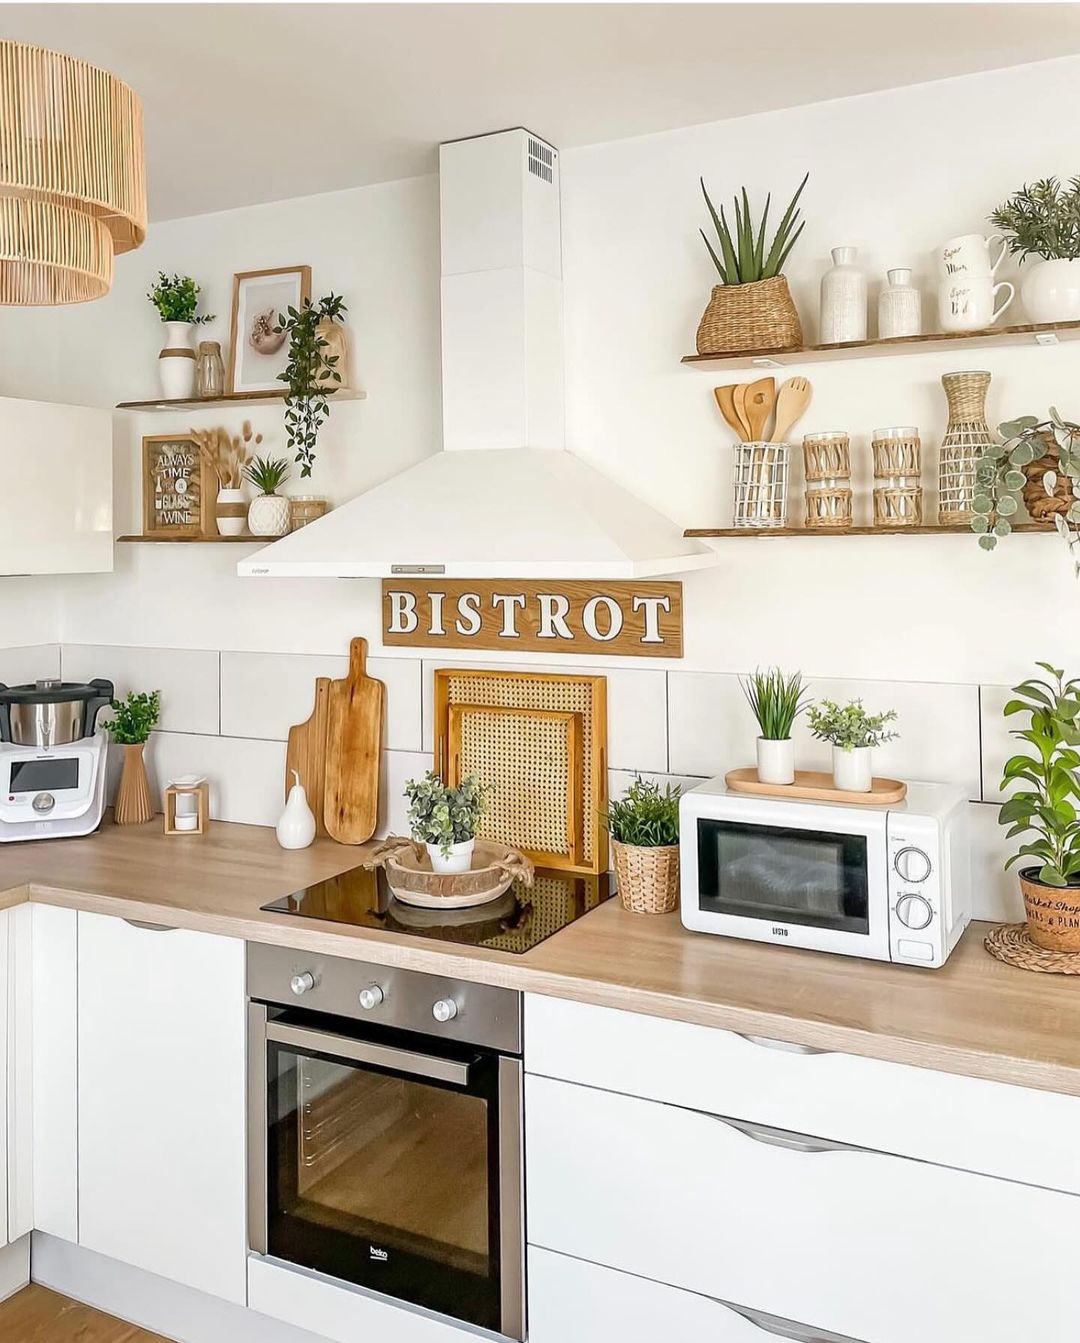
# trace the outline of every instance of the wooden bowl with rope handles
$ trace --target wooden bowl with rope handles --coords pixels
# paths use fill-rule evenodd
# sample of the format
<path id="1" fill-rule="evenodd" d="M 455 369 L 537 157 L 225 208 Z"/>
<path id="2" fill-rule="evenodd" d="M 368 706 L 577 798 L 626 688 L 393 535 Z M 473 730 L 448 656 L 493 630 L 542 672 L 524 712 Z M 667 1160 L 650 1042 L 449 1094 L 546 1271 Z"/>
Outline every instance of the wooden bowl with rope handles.
<path id="1" fill-rule="evenodd" d="M 424 845 L 400 836 L 392 836 L 381 842 L 364 864 L 365 868 L 383 867 L 392 892 L 400 901 L 426 908 L 465 908 L 498 899 L 516 880 L 531 888 L 534 878 L 534 866 L 526 856 L 504 844 L 483 840 L 476 840 L 470 871 L 462 873 L 446 874 L 433 871 Z"/>

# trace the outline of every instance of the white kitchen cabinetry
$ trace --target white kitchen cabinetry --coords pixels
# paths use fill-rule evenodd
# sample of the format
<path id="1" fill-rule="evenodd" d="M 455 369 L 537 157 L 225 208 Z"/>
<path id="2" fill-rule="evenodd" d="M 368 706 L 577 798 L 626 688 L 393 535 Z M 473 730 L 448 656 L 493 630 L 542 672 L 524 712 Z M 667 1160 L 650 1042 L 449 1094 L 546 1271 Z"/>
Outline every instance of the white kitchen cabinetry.
<path id="1" fill-rule="evenodd" d="M 112 504 L 112 414 L 102 409 L 0 398 L 0 470 L 5 484 L 0 492 L 0 575 L 95 572 L 107 572 L 113 569 Z"/>
<path id="2" fill-rule="evenodd" d="M 0 911 L 0 1249 L 8 1244 L 8 1105 L 12 1087 L 8 1063 L 8 1029 L 10 1017 L 9 1004 L 12 988 L 12 978 L 9 948 L 10 911 Z"/>
<path id="3" fill-rule="evenodd" d="M 234 1302 L 246 1303 L 245 1104 L 245 1014 L 244 947 L 239 940 L 182 930 L 137 927 L 119 918 L 79 913 L 79 1244 L 112 1258 Z"/>

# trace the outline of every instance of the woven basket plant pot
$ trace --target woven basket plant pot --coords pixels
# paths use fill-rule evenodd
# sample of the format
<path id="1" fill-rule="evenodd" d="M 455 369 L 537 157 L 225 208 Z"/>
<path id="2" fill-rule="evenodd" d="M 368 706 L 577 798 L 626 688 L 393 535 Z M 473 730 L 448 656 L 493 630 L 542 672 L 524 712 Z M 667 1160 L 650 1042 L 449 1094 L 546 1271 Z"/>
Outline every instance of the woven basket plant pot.
<path id="1" fill-rule="evenodd" d="M 628 845 L 612 839 L 611 843 L 619 896 L 623 907 L 632 912 L 646 914 L 664 914 L 673 912 L 678 907 L 679 891 L 679 845 L 652 847 Z"/>
<path id="2" fill-rule="evenodd" d="M 1051 431 L 1045 430 L 1039 436 L 1046 448 L 1045 454 L 1035 459 L 1021 468 L 1026 479 L 1022 494 L 1024 504 L 1032 520 L 1050 522 L 1056 513 L 1067 513 L 1075 500 L 1072 480 L 1060 467 L 1058 444 Z M 1052 469 L 1057 475 L 1056 487 L 1053 495 L 1047 494 L 1043 479 L 1046 473 Z"/>
<path id="3" fill-rule="evenodd" d="M 1080 952 L 1080 887 L 1053 887 L 1037 881 L 1037 868 L 1029 868 L 1020 871 L 1020 880 L 1025 906 L 1028 936 L 1033 944 L 1045 950 L 1063 952 Z"/>
<path id="4" fill-rule="evenodd" d="M 789 291 L 786 279 L 782 275 L 759 281 L 715 286 L 698 328 L 696 342 L 699 355 L 722 354 L 763 350 L 794 350 L 802 347 L 803 337 L 799 316 Z"/>

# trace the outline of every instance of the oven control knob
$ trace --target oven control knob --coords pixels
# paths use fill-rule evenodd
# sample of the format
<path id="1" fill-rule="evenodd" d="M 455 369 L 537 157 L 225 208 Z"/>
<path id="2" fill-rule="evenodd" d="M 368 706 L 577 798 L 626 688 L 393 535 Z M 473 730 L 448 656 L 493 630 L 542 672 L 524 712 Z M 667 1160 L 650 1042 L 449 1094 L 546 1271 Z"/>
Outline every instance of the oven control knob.
<path id="1" fill-rule="evenodd" d="M 375 983 L 361 990 L 359 994 L 359 1006 L 366 1011 L 372 1011 L 383 1003 L 385 995 L 381 987 Z"/>
<path id="2" fill-rule="evenodd" d="M 315 980 L 314 976 L 311 972 L 307 971 L 293 976 L 290 983 L 291 990 L 296 996 L 301 996 L 315 987 Z"/>
<path id="3" fill-rule="evenodd" d="M 913 930 L 923 930 L 932 922 L 933 912 L 931 905 L 923 896 L 915 894 L 907 894 L 900 897 L 897 903 L 896 912 L 899 921 L 905 928 Z"/>
<path id="4" fill-rule="evenodd" d="M 933 868 L 929 856 L 922 850 L 916 847 L 908 846 L 899 850 L 894 859 L 894 868 L 903 881 L 916 884 L 923 882 L 928 878 Z"/>
<path id="5" fill-rule="evenodd" d="M 445 1023 L 454 1019 L 458 1013 L 458 1005 L 453 999 L 440 999 L 433 1005 L 432 1014 L 436 1022 Z"/>

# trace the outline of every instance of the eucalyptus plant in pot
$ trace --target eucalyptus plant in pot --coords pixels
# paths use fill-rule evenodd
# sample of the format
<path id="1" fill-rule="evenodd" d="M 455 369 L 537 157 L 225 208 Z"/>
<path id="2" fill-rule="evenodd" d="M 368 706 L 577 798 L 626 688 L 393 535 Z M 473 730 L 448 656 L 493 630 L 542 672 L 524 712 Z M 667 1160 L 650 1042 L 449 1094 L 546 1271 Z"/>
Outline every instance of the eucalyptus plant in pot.
<path id="1" fill-rule="evenodd" d="M 844 706 L 826 699 L 808 709 L 811 735 L 832 745 L 832 769 L 834 786 L 840 790 L 851 792 L 870 792 L 873 784 L 872 753 L 880 745 L 898 737 L 898 733 L 885 726 L 897 719 L 896 710 L 889 710 L 874 714 L 867 714 L 860 699 L 854 699 Z"/>
<path id="2" fill-rule="evenodd" d="M 1008 249 L 1024 263 L 1033 257 L 1041 259 L 1034 266 L 1026 267 L 1021 289 L 1023 301 L 1029 317 L 1035 324 L 1080 320 L 1080 176 L 1073 176 L 1064 188 L 1057 177 L 1049 177 L 1023 186 L 990 215 L 991 222 L 1005 235 Z"/>
<path id="3" fill-rule="evenodd" d="M 489 788 L 470 774 L 456 787 L 448 787 L 435 772 L 429 771 L 420 779 L 407 781 L 404 792 L 409 802 L 408 816 L 412 838 L 425 845 L 434 872 L 457 873 L 470 871 L 478 824 L 484 809 Z"/>
<path id="4" fill-rule="evenodd" d="M 1003 716 L 1028 715 L 1028 727 L 1010 732 L 1027 747 L 1006 761 L 1001 790 L 1016 789 L 1000 809 L 999 818 L 1010 839 L 1032 835 L 1006 862 L 1006 869 L 1028 857 L 1037 861 L 1019 872 L 1030 940 L 1041 949 L 1080 952 L 1080 815 L 1077 808 L 1080 786 L 1080 679 L 1065 680 L 1064 672 L 1043 661 L 1036 664 L 1050 679 L 1032 677 L 1014 687 Z"/>
<path id="5" fill-rule="evenodd" d="M 785 785 L 793 783 L 795 778 L 794 745 L 791 734 L 795 719 L 806 709 L 807 697 L 800 671 L 786 676 L 778 667 L 763 671 L 758 670 L 739 683 L 760 728 L 756 743 L 757 769 L 758 780 L 763 783 Z"/>
<path id="6" fill-rule="evenodd" d="M 623 906 L 634 913 L 670 913 L 677 907 L 679 894 L 679 823 L 680 789 L 671 783 L 662 789 L 659 783 L 637 776 L 622 798 L 611 803 L 606 818 L 611 840 L 618 892 Z"/>
<path id="7" fill-rule="evenodd" d="M 139 824 L 153 819 L 154 811 L 144 758 L 145 744 L 160 718 L 160 691 L 149 692 L 130 692 L 124 700 L 114 699 L 111 703 L 113 718 L 105 725 L 113 743 L 123 747 L 124 755 L 121 778 L 114 805 L 114 819 L 117 824 Z"/>
<path id="8" fill-rule="evenodd" d="M 285 400 L 285 423 L 289 448 L 296 452 L 295 461 L 301 465 L 301 478 L 309 477 L 314 463 L 318 435 L 330 412 L 328 398 L 344 387 L 344 334 L 340 325 L 347 310 L 342 297 L 332 293 L 315 303 L 306 298 L 300 308 L 289 307 L 286 313 L 279 315 L 276 331 L 285 333 L 289 339 L 289 355 L 285 371 L 277 376 L 288 388 Z"/>

